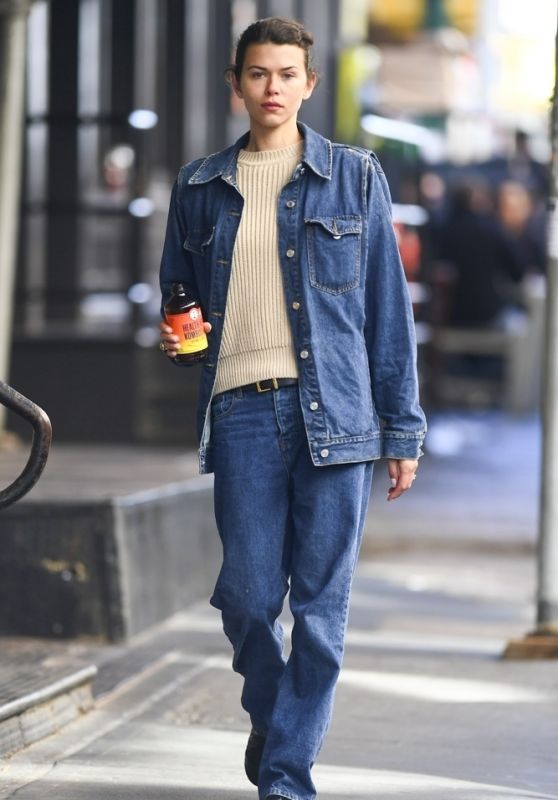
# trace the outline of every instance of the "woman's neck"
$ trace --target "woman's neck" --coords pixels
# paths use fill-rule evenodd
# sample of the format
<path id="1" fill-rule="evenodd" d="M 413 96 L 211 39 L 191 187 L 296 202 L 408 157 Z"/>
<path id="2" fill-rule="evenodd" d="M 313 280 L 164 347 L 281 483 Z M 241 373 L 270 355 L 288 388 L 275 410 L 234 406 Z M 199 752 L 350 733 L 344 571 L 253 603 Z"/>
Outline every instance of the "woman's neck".
<path id="1" fill-rule="evenodd" d="M 299 142 L 303 139 L 295 123 L 293 127 L 286 130 L 282 128 L 272 129 L 264 129 L 254 126 L 251 127 L 248 143 L 245 148 L 248 151 L 261 151 L 278 149 L 290 146 Z"/>

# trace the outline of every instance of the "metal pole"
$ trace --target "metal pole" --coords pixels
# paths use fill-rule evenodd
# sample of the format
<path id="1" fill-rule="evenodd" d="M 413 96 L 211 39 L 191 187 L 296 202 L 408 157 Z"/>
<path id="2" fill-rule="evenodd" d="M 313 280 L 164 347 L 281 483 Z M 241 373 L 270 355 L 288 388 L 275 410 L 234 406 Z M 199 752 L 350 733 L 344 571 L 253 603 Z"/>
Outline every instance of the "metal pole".
<path id="1" fill-rule="evenodd" d="M 556 61 L 556 82 L 552 102 L 551 125 L 552 159 L 549 205 L 549 231 L 547 257 L 546 348 L 544 366 L 542 479 L 538 557 L 537 631 L 558 634 L 558 36 L 557 32 Z"/>
<path id="2" fill-rule="evenodd" d="M 547 271 L 547 286 L 543 402 L 542 414 L 543 422 L 542 473 L 539 518 L 537 593 L 537 617 L 535 630 L 522 639 L 509 641 L 503 653 L 504 659 L 519 659 L 558 658 L 558 30 L 557 26 L 556 43 L 556 75 L 551 114 L 551 132 L 552 158 L 548 210 Z"/>
<path id="3" fill-rule="evenodd" d="M 11 335 L 14 277 L 15 276 L 21 173 L 26 37 L 26 22 L 31 0 L 0 0 L 0 218 L 0 380 L 8 377 Z M 5 409 L 0 405 L 0 440 L 5 426 Z"/>

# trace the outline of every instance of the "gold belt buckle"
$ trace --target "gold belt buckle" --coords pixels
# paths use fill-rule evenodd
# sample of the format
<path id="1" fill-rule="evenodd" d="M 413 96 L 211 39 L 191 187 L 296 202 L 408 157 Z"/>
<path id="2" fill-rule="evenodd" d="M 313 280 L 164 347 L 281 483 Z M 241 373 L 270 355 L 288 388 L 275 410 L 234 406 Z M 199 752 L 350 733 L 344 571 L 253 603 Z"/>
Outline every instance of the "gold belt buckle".
<path id="1" fill-rule="evenodd" d="M 260 380 L 255 382 L 257 391 L 258 393 L 262 393 L 267 392 L 272 390 L 272 388 L 276 390 L 279 388 L 278 380 L 275 378 L 265 379 L 267 380 L 271 380 L 273 385 L 272 387 L 266 388 L 262 388 Z"/>

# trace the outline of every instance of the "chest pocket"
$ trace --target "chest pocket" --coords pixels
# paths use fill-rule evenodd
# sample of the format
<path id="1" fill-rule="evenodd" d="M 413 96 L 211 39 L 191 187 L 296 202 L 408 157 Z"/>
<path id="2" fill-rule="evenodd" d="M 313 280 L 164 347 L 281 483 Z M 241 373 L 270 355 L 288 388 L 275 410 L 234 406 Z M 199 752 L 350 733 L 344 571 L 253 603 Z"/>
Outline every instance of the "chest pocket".
<path id="1" fill-rule="evenodd" d="M 193 230 L 188 233 L 183 243 L 183 248 L 188 251 L 201 256 L 205 255 L 214 237 L 215 227 L 208 230 Z"/>
<path id="2" fill-rule="evenodd" d="M 357 215 L 344 216 L 318 216 L 305 219 L 310 284 L 317 289 L 334 294 L 341 294 L 357 287 L 360 280 L 361 240 L 362 232 L 362 218 Z"/>

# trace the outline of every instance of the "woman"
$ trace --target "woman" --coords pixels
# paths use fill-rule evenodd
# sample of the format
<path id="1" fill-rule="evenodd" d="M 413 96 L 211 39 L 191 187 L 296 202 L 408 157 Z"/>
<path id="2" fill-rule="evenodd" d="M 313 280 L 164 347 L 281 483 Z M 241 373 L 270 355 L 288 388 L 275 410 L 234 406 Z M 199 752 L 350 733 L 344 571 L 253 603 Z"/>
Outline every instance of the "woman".
<path id="1" fill-rule="evenodd" d="M 426 424 L 418 403 L 413 318 L 392 228 L 386 180 L 373 154 L 330 142 L 296 120 L 299 108 L 315 89 L 317 76 L 311 62 L 312 36 L 296 21 L 273 18 L 253 22 L 240 37 L 230 74 L 233 90 L 245 102 L 251 129 L 233 147 L 182 167 L 173 191 L 161 270 L 163 304 L 174 281 L 181 281 L 202 302 L 210 346 L 201 376 L 198 418 L 201 472 L 214 471 L 215 516 L 225 555 L 211 603 L 222 612 L 224 629 L 234 648 L 233 668 L 244 676 L 242 703 L 253 723 L 244 761 L 247 775 L 258 786 L 260 800 L 309 800 L 316 795 L 310 772 L 328 726 L 342 656 L 350 587 L 358 553 L 375 460 L 386 456 L 392 485 L 387 499 L 396 499 L 412 486 Z M 279 616 L 287 590 L 294 621 L 291 655 L 285 662 Z M 170 328 L 161 323 L 161 346 L 172 359 L 178 347 Z"/>

